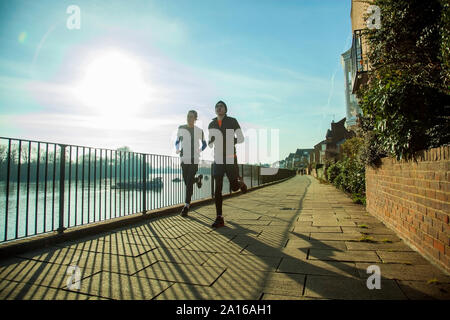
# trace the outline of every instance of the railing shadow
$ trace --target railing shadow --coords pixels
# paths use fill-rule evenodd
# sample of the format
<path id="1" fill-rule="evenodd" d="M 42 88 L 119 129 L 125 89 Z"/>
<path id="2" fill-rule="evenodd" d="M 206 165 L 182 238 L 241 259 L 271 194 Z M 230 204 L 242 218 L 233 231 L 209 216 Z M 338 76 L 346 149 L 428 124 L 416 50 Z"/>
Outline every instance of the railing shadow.
<path id="1" fill-rule="evenodd" d="M 305 289 L 306 275 L 324 275 L 346 279 L 359 279 L 357 268 L 346 268 L 346 262 L 338 262 L 332 263 L 338 272 L 321 267 L 306 259 L 310 254 L 310 247 L 297 248 L 305 258 L 299 258 L 294 254 L 290 254 L 285 250 L 290 234 L 315 246 L 332 251 L 339 250 L 322 242 L 304 234 L 291 231 L 293 224 L 302 211 L 305 197 L 311 184 L 309 179 L 298 201 L 297 209 L 287 221 L 255 210 L 241 209 L 247 213 L 267 217 L 274 221 L 286 222 L 286 227 L 278 226 L 274 232 L 280 231 L 279 237 L 274 237 L 272 242 L 262 237 L 270 231 L 270 224 L 259 231 L 262 227 L 246 227 L 231 219 L 226 222 L 232 229 L 226 227 L 215 230 L 210 229 L 211 218 L 205 215 L 198 209 L 192 210 L 197 213 L 186 219 L 172 216 L 159 218 L 138 226 L 130 227 L 86 239 L 65 243 L 58 247 L 44 248 L 38 256 L 31 256 L 16 268 L 4 269 L 8 264 L 0 266 L 0 279 L 11 279 L 12 289 L 18 288 L 20 283 L 35 284 L 40 288 L 44 286 L 44 295 L 40 291 L 39 296 L 47 296 L 52 289 L 61 289 L 69 294 L 78 292 L 64 288 L 67 277 L 66 270 L 73 260 L 79 262 L 81 268 L 89 266 L 93 272 L 82 276 L 83 289 L 80 293 L 80 297 L 128 299 L 138 299 L 145 298 L 149 287 L 153 285 L 168 284 L 161 292 L 146 298 L 160 298 L 175 284 L 193 291 L 188 294 L 184 292 L 173 290 L 174 299 L 184 299 L 188 296 L 201 299 L 207 296 L 212 299 L 246 299 L 250 296 L 259 299 L 264 290 L 270 283 L 272 274 L 281 274 Z M 209 265 L 221 250 L 201 251 L 209 248 L 194 244 L 196 239 L 218 238 L 219 234 L 224 241 L 223 246 L 241 248 L 236 254 L 244 259 L 232 264 L 226 258 L 218 262 L 219 266 Z M 223 267 L 214 281 L 205 284 L 203 277 L 208 269 L 195 273 L 195 266 L 218 268 Z M 15 299 L 38 297 L 36 289 L 33 295 L 29 286 L 24 286 L 17 292 L 12 290 L 2 298 L 8 298 L 14 292 Z M 114 273 L 118 274 L 119 284 L 125 284 L 129 292 L 123 292 L 126 288 L 118 288 L 112 283 L 104 283 L 108 272 L 110 282 Z M 295 273 L 282 268 L 282 262 L 288 260 L 296 265 Z M 315 293 L 320 296 L 326 295 L 326 288 L 316 288 Z M 132 251 L 132 244 L 143 247 L 142 251 Z M 185 240 L 188 230 L 194 230 L 192 238 Z M 270 268 L 274 263 L 278 259 L 276 267 Z M 272 201 L 268 206 L 277 207 Z M 100 277 L 95 284 L 93 277 Z M 31 269 L 32 274 L 26 272 L 27 268 Z M 205 236 L 196 236 L 196 232 Z M 325 260 L 323 264 L 332 264 Z M 240 261 L 246 265 L 237 265 Z M 198 252 L 206 253 L 203 257 Z M 56 292 L 49 297 L 56 297 Z M 236 209 L 240 206 L 230 205 Z M 15 264 L 11 260 L 10 267 Z M 101 289 L 107 287 L 107 292 Z M 120 282 L 125 277 L 125 282 Z"/>

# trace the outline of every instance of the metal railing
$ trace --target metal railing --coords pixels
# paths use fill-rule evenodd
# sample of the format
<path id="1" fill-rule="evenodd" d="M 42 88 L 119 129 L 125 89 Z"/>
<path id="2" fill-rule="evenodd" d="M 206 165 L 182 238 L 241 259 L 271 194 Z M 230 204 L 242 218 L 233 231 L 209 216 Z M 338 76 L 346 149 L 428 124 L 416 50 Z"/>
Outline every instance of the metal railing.
<path id="1" fill-rule="evenodd" d="M 353 37 L 351 51 L 351 65 L 352 87 L 353 94 L 358 88 L 360 84 L 359 77 L 361 74 L 365 74 L 368 71 L 369 67 L 367 53 L 363 49 L 364 45 L 363 30 L 355 30 Z"/>
<path id="2" fill-rule="evenodd" d="M 140 153 L 28 140 L 0 137 L 0 243 L 55 231 L 62 232 L 68 228 L 87 224 L 184 203 L 185 187 L 182 176 L 181 165 L 179 157 Z M 286 178 L 295 175 L 295 171 L 280 168 L 275 176 L 262 176 L 260 166 L 239 164 L 240 174 L 249 188 Z M 194 188 L 192 200 L 212 198 L 214 193 L 210 161 L 200 161 L 198 173 L 204 176 L 202 189 Z M 232 191 L 228 180 L 224 179 L 223 190 Z"/>

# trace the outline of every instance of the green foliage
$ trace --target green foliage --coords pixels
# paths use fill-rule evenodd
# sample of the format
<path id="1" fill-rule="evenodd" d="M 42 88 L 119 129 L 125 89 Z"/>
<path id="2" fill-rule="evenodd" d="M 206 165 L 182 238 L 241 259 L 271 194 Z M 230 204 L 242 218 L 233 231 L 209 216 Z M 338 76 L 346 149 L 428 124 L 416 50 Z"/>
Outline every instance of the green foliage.
<path id="1" fill-rule="evenodd" d="M 363 111 L 364 131 L 373 133 L 368 135 L 364 160 L 373 163 L 382 156 L 389 155 L 399 158 L 411 158 L 416 151 L 450 143 L 449 121 L 450 117 L 449 44 L 449 2 L 442 0 L 374 0 L 374 4 L 381 8 L 381 29 L 365 30 L 364 35 L 370 48 L 369 59 L 371 66 L 368 84 L 359 91 L 360 106 Z"/>
<path id="2" fill-rule="evenodd" d="M 340 189 L 344 191 L 352 194 L 353 201 L 365 205 L 365 164 L 361 159 L 364 142 L 363 138 L 359 137 L 355 137 L 350 139 L 349 139 L 342 144 L 343 159 L 335 163 L 330 164 L 327 169 L 327 173 L 328 181 Z"/>
<path id="3" fill-rule="evenodd" d="M 366 204 L 366 199 L 364 195 L 360 194 L 353 194 L 352 197 L 353 202 L 357 204 L 361 204 L 365 206 Z"/>
<path id="4" fill-rule="evenodd" d="M 337 163 L 333 163 L 328 167 L 327 172 L 328 181 L 332 183 L 334 183 L 334 182 L 336 178 L 340 173 L 340 168 L 338 164 Z"/>
<path id="5" fill-rule="evenodd" d="M 362 137 L 357 136 L 352 138 L 345 141 L 341 146 L 342 154 L 347 158 L 355 159 L 359 157 L 361 152 L 361 146 L 363 142 L 364 141 Z"/>

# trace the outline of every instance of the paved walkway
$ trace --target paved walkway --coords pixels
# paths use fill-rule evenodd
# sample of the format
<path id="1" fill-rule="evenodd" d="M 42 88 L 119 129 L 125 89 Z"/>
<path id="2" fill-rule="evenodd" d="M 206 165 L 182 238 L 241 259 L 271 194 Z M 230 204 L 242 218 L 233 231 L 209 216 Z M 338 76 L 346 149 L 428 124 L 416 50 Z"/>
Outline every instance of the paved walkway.
<path id="1" fill-rule="evenodd" d="M 187 219 L 176 215 L 158 218 L 139 225 L 116 230 L 85 239 L 60 244 L 37 251 L 28 252 L 0 262 L 0 299 L 397 299 L 450 299 L 450 277 L 440 271 L 406 245 L 391 231 L 333 186 L 321 184 L 311 176 L 298 176 L 285 182 L 250 192 L 224 201 L 225 227 L 214 231 L 210 227 L 215 215 L 214 204 L 196 207 Z M 378 265 L 381 271 L 381 289 L 368 290 L 366 283 L 368 276 L 367 267 L 371 265 Z M 76 281 L 78 271 L 80 276 L 79 290 Z"/>

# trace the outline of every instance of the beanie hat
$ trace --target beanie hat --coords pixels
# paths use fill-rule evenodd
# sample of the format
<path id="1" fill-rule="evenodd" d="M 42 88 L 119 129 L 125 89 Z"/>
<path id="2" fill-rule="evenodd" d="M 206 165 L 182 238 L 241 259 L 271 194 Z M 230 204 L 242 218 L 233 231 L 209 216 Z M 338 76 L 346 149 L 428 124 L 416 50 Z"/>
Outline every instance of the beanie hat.
<path id="1" fill-rule="evenodd" d="M 227 105 L 224 103 L 226 102 L 224 102 L 220 100 L 220 101 L 217 102 L 215 106 L 216 108 L 218 104 L 223 104 L 225 108 L 226 113 L 227 111 Z"/>

